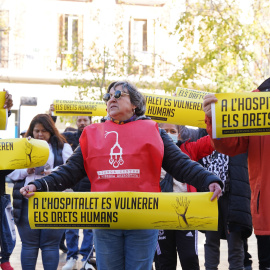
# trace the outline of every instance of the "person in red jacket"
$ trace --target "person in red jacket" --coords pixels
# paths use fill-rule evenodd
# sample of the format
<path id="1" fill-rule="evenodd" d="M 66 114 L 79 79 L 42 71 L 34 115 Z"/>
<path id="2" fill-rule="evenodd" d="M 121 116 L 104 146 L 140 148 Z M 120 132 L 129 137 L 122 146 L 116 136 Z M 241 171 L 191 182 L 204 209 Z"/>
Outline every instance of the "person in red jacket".
<path id="1" fill-rule="evenodd" d="M 225 154 L 232 156 L 248 151 L 248 162 L 250 186 L 252 194 L 251 199 L 251 209 L 254 231 L 257 238 L 259 269 L 264 270 L 270 269 L 270 212 L 269 210 L 270 198 L 269 194 L 270 190 L 270 172 L 268 158 L 270 150 L 270 135 L 266 135 L 264 136 L 253 136 L 237 137 L 218 139 L 213 139 L 214 146 L 216 150 Z M 206 115 L 205 120 L 207 127 L 207 131 L 212 137 L 211 103 L 218 102 L 214 94 L 210 94 L 205 96 L 203 104 L 203 109 Z M 266 79 L 254 92 L 270 92 L 270 78 Z"/>
<path id="2" fill-rule="evenodd" d="M 198 231 L 192 230 L 160 230 L 159 232 L 157 249 L 155 259 L 156 269 L 160 270 L 167 269 L 176 269 L 177 265 L 177 251 L 179 258 L 183 270 L 196 270 L 200 269 L 198 255 Z M 208 136 L 203 137 L 195 142 L 190 142 L 190 140 L 186 140 L 182 141 L 180 131 L 180 126 L 174 125 L 175 124 L 160 123 L 159 127 L 166 131 L 166 132 L 177 146 L 194 161 L 198 161 L 204 157 L 210 155 L 214 150 L 211 144 L 210 137 Z M 176 181 L 173 177 L 162 169 L 161 174 L 161 180 L 160 185 L 162 189 L 162 192 L 196 192 L 196 188 L 190 185 Z"/>

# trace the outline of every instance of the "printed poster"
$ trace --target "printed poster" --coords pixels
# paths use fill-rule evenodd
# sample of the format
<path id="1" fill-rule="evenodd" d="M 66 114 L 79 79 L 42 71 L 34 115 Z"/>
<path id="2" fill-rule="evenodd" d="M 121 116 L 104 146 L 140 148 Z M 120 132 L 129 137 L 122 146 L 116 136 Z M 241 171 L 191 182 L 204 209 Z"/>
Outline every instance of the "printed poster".
<path id="1" fill-rule="evenodd" d="M 45 165 L 48 159 L 49 155 L 49 147 L 47 142 L 42 140 L 32 139 L 28 140 L 27 138 L 18 138 L 14 139 L 0 139 L 0 170 L 8 170 L 37 167 Z"/>
<path id="2" fill-rule="evenodd" d="M 270 95 L 266 92 L 253 92 L 251 93 L 243 93 L 235 94 L 237 93 L 216 94 L 218 102 L 212 104 L 212 123 L 213 133 L 212 131 L 213 138 L 237 137 L 244 136 L 270 135 Z"/>
<path id="3" fill-rule="evenodd" d="M 50 228 L 52 229 L 67 228 L 100 229 L 156 229 L 179 230 L 217 230 L 218 220 L 218 214 L 217 199 L 211 202 L 212 192 L 198 193 L 160 193 L 138 192 L 44 192 L 36 192 L 35 195 L 29 198 L 29 222 L 32 229 Z"/>

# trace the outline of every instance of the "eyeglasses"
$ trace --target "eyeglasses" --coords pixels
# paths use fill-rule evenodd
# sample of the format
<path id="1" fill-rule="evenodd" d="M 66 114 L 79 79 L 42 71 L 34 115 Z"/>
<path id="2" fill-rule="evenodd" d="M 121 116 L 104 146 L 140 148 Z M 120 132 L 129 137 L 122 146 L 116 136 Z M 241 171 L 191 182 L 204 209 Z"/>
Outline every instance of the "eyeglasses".
<path id="1" fill-rule="evenodd" d="M 103 96 L 103 100 L 106 102 L 107 102 L 111 99 L 112 95 L 115 99 L 119 99 L 122 95 L 130 95 L 127 93 L 123 92 L 119 90 L 116 90 L 113 95 L 109 93 L 107 93 Z"/>

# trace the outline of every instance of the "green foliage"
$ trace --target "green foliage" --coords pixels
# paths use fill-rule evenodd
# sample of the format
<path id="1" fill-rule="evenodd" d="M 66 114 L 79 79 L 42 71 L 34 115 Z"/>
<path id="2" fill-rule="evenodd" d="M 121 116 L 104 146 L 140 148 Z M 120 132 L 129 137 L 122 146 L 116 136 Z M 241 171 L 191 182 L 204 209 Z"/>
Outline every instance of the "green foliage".
<path id="1" fill-rule="evenodd" d="M 180 17 L 178 21 L 173 34 L 178 36 L 179 40 L 179 45 L 183 46 L 184 51 L 179 59 L 180 68 L 170 77 L 170 85 L 190 87 L 207 91 L 220 92 L 236 92 L 249 91 L 255 88 L 270 75 L 270 54 L 269 50 L 270 32 L 268 15 L 270 10 L 269 1 L 265 0 L 254 0 L 247 17 L 247 10 L 243 10 L 236 1 L 222 0 L 197 0 L 193 1 L 187 1 L 186 11 Z"/>

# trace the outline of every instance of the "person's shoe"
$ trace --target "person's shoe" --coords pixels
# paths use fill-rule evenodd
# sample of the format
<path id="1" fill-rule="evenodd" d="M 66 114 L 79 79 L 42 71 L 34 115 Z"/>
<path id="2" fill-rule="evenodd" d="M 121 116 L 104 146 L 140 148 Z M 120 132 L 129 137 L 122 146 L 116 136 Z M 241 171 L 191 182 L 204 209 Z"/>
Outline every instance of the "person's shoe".
<path id="1" fill-rule="evenodd" d="M 80 270 L 96 270 L 96 269 L 93 265 L 88 262 L 86 262 Z"/>
<path id="2" fill-rule="evenodd" d="M 6 262 L 4 263 L 3 263 L 0 265 L 2 270 L 15 270 L 13 269 L 15 268 L 11 267 L 10 262 Z"/>
<path id="3" fill-rule="evenodd" d="M 63 253 L 67 253 L 68 250 L 64 243 L 65 242 L 61 242 L 59 248 Z"/>
<path id="4" fill-rule="evenodd" d="M 69 260 L 68 259 L 66 263 L 63 267 L 62 270 L 70 270 L 74 269 L 74 268 L 76 265 L 77 259 L 71 258 Z"/>

